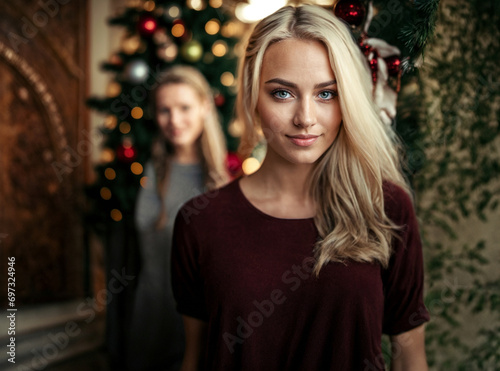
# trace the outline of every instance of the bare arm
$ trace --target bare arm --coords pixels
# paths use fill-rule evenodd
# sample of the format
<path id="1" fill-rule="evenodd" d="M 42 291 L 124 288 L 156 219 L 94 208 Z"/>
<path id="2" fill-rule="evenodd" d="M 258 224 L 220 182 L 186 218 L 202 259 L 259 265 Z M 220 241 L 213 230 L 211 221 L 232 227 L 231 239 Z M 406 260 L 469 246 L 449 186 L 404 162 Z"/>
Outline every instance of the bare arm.
<path id="1" fill-rule="evenodd" d="M 391 363 L 391 371 L 428 371 L 428 367 L 426 359 L 425 346 L 424 325 L 422 325 L 409 331 L 391 337 L 392 347 L 393 351 Z"/>
<path id="2" fill-rule="evenodd" d="M 199 369 L 205 346 L 206 338 L 207 323 L 201 320 L 191 317 L 182 315 L 184 325 L 186 342 L 185 351 L 181 371 L 196 371 Z"/>

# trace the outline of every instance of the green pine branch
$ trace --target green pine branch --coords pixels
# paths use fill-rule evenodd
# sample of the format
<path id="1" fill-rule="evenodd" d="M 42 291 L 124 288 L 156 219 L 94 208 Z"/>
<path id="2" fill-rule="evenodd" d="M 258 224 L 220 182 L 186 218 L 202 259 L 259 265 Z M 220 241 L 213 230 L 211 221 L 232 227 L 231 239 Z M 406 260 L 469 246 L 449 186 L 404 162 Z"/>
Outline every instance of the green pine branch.
<path id="1" fill-rule="evenodd" d="M 413 69 L 418 59 L 423 55 L 425 47 L 434 34 L 439 4 L 439 0 L 415 0 L 414 18 L 413 23 L 404 27 L 400 33 L 400 37 L 409 52 L 406 62 L 403 65 L 403 73 Z"/>

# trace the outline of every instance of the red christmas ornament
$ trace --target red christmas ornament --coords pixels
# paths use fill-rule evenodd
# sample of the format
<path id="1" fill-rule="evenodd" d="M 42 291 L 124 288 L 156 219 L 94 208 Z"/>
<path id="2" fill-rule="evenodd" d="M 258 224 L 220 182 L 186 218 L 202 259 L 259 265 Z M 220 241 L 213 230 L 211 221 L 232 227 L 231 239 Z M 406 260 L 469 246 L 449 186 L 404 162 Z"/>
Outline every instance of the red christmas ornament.
<path id="1" fill-rule="evenodd" d="M 122 143 L 124 144 L 119 145 L 117 149 L 116 150 L 116 155 L 119 161 L 123 162 L 124 163 L 130 163 L 134 161 L 136 159 L 137 155 L 137 149 L 130 144 L 126 143 Z"/>
<path id="2" fill-rule="evenodd" d="M 386 65 L 387 63 L 388 72 L 390 76 L 398 76 L 399 74 L 401 62 L 400 58 L 397 56 L 393 56 L 385 58 Z"/>
<path id="3" fill-rule="evenodd" d="M 154 33 L 158 26 L 157 20 L 154 17 L 150 16 L 145 16 L 141 17 L 138 23 L 138 30 L 141 35 L 146 36 L 150 36 Z"/>
<path id="4" fill-rule="evenodd" d="M 222 94 L 218 93 L 217 93 L 214 98 L 214 102 L 217 107 L 219 107 L 223 106 L 225 102 L 225 98 Z"/>
<path id="5" fill-rule="evenodd" d="M 231 176 L 234 177 L 238 176 L 241 172 L 242 161 L 240 159 L 237 154 L 232 152 L 228 152 L 226 159 L 226 162 L 227 168 Z"/>
<path id="6" fill-rule="evenodd" d="M 334 14 L 348 23 L 353 27 L 357 27 L 361 25 L 365 17 L 365 8 L 362 2 L 358 0 L 340 0 L 335 4 Z"/>

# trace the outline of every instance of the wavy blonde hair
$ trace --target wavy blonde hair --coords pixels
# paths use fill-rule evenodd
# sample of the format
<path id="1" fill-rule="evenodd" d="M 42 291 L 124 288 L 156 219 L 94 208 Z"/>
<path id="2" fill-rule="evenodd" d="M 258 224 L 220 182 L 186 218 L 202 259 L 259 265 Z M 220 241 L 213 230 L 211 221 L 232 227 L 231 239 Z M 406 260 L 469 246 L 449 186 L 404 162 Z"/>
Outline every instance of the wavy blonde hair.
<path id="1" fill-rule="evenodd" d="M 249 38 L 239 71 L 240 87 L 237 100 L 237 112 L 245 128 L 240 147 L 243 156 L 248 156 L 260 137 L 258 128 L 259 120 L 257 106 L 262 63 L 265 52 L 270 45 L 284 39 L 314 40 L 321 42 L 327 49 L 331 66 L 336 78 L 343 121 L 338 135 L 333 144 L 315 164 L 309 186 L 311 196 L 317 206 L 315 221 L 321 240 L 315 246 L 316 262 L 315 271 L 317 275 L 323 266 L 329 262 L 344 262 L 349 259 L 360 262 L 378 262 L 386 268 L 391 254 L 391 241 L 397 234 L 398 227 L 385 215 L 384 206 L 383 181 L 388 181 L 401 187 L 410 194 L 408 187 L 404 178 L 398 150 L 400 146 L 390 136 L 389 127 L 383 124 L 373 101 L 371 77 L 367 64 L 347 25 L 327 10 L 315 5 L 285 6 L 256 25 Z"/>
<path id="2" fill-rule="evenodd" d="M 229 181 L 229 176 L 226 164 L 226 157 L 227 153 L 225 139 L 222 131 L 218 114 L 214 101 L 212 91 L 209 84 L 201 72 L 191 66 L 174 66 L 162 74 L 157 85 L 152 92 L 151 107 L 152 115 L 156 118 L 157 106 L 156 98 L 159 88 L 171 84 L 185 84 L 193 88 L 202 102 L 207 102 L 208 112 L 204 118 L 204 127 L 201 135 L 197 143 L 204 172 L 205 182 L 206 187 L 210 190 L 220 187 Z M 164 208 L 164 200 L 166 193 L 171 163 L 174 153 L 174 148 L 161 133 L 153 142 L 151 155 L 157 182 L 157 191 L 161 201 L 161 211 L 157 224 L 157 228 L 161 228 L 166 222 L 168 217 Z"/>

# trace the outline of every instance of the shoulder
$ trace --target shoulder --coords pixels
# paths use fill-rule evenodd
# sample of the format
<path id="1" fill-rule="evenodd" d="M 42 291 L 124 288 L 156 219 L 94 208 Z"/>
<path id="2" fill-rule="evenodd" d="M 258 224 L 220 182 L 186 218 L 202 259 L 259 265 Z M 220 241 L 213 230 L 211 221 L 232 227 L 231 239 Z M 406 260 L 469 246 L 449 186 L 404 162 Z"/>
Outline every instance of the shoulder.
<path id="1" fill-rule="evenodd" d="M 384 206 L 386 214 L 395 224 L 399 225 L 406 224 L 415 218 L 414 208 L 412 198 L 405 189 L 389 181 L 384 181 L 383 185 L 384 199 Z"/>
<path id="2" fill-rule="evenodd" d="M 185 221 L 189 223 L 193 222 L 198 223 L 208 223 L 220 219 L 229 213 L 234 212 L 234 206 L 239 202 L 239 190 L 238 179 L 237 179 L 222 187 L 203 193 L 188 200 L 181 208 L 178 213 L 177 218 L 181 218 Z"/>

